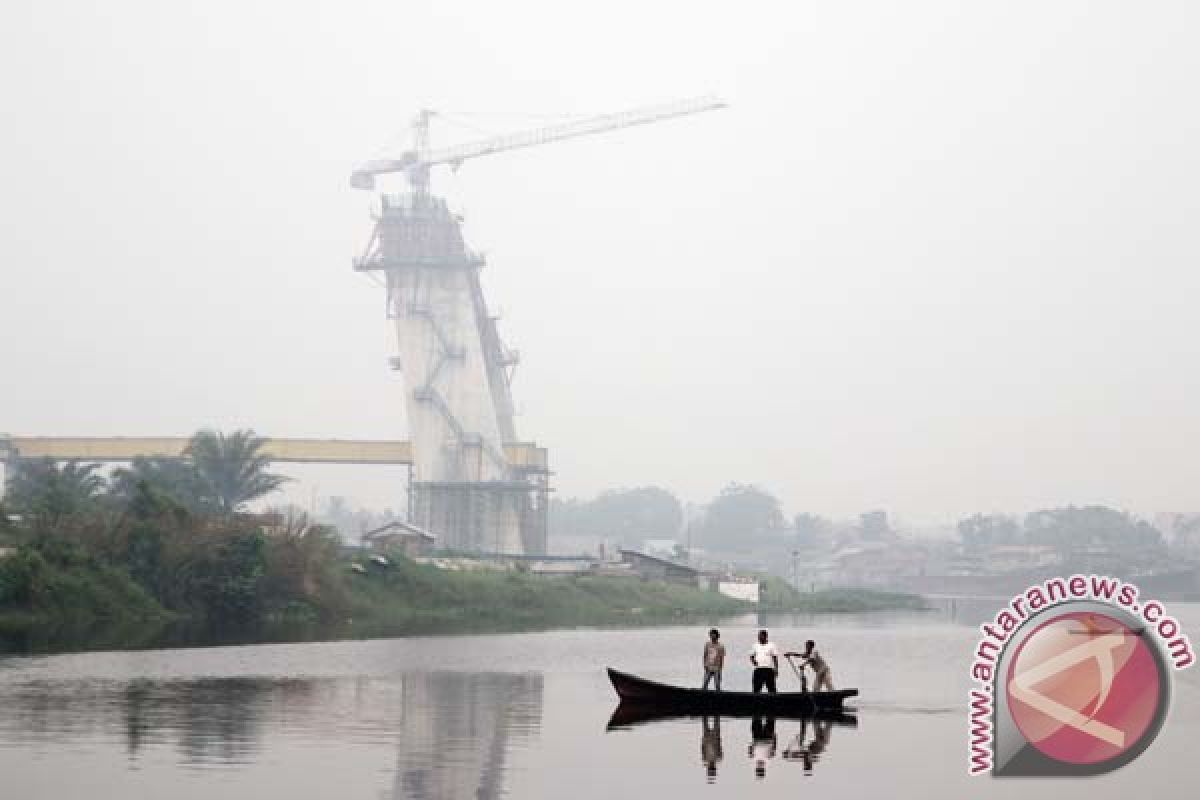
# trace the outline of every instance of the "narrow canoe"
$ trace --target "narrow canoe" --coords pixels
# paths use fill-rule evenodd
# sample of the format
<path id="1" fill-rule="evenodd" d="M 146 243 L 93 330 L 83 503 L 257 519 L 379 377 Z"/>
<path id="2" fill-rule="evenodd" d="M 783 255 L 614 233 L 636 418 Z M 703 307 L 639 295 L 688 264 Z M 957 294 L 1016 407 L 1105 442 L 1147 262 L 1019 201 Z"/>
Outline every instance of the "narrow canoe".
<path id="1" fill-rule="evenodd" d="M 608 667 L 608 675 L 622 702 L 640 707 L 686 713 L 808 715 L 842 710 L 844 700 L 858 695 L 858 689 L 844 689 L 835 691 L 762 693 L 731 691 L 717 691 L 679 687 L 648 680 Z"/>

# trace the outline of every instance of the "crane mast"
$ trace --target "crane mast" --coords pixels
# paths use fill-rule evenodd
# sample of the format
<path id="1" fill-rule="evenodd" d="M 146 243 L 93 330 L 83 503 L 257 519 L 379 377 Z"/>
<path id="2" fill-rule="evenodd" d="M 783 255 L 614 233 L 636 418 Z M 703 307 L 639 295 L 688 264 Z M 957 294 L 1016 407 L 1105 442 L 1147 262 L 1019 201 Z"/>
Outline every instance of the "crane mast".
<path id="1" fill-rule="evenodd" d="M 398 173 L 406 176 L 410 192 L 381 195 L 379 216 L 364 254 L 353 262 L 356 270 L 382 273 L 387 290 L 386 313 L 396 326 L 399 354 L 391 363 L 406 374 L 406 409 L 413 449 L 413 466 L 409 486 L 409 522 L 438 537 L 441 549 L 514 554 L 538 554 L 546 551 L 549 470 L 545 450 L 517 438 L 510 383 L 519 354 L 505 345 L 485 301 L 479 274 L 485 260 L 464 242 L 459 217 L 429 191 L 431 170 L 438 165 L 458 166 L 469 159 L 726 107 L 718 98 L 704 97 L 592 117 L 438 149 L 431 148 L 429 128 L 436 111 L 422 110 L 414 117 L 414 147 L 396 158 L 368 161 L 351 174 L 352 187 L 373 190 L 377 176 Z"/>

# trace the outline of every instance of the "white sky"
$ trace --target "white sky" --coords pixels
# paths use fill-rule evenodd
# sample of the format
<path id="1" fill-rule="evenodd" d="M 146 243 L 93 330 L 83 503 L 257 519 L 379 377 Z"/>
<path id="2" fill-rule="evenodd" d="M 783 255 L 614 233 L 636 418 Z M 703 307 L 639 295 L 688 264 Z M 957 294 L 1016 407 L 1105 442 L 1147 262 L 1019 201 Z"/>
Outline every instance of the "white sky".
<path id="1" fill-rule="evenodd" d="M 1200 508 L 1200 367 L 1198 243 L 1200 8 L 1189 2 L 836 3 L 290 2 L 7 2 L 0 11 L 0 204 L 0 430 L 26 434 L 186 434 L 201 426 L 251 427 L 268 436 L 405 437 L 401 380 L 385 366 L 395 349 L 380 290 L 349 269 L 369 230 L 369 195 L 347 188 L 350 168 L 398 139 L 415 108 L 534 113 L 598 113 L 715 91 L 732 103 L 725 111 L 472 161 L 439 185 L 467 215 L 471 245 L 490 254 L 484 282 L 509 342 L 523 353 L 516 384 L 519 433 L 549 447 L 562 495 L 589 495 L 606 487 L 658 484 L 701 502 L 729 481 L 756 482 L 783 497 L 787 510 L 845 514 L 880 506 L 914 519 L 1095 501 L 1144 512 Z M 343 494 L 372 506 L 395 505 L 400 470 L 308 468 L 292 496 Z M 538 124 L 527 116 L 491 119 L 497 130 Z"/>

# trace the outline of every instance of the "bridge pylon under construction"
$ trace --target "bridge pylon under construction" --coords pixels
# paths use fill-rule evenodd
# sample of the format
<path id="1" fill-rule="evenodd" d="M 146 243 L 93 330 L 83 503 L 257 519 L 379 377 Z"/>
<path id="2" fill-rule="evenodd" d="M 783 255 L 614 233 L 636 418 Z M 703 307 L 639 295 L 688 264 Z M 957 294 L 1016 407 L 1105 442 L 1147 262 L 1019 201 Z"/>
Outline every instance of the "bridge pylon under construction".
<path id="1" fill-rule="evenodd" d="M 411 522 L 439 536 L 439 548 L 500 553 L 544 553 L 546 546 L 549 473 L 545 450 L 529 445 L 519 451 L 534 456 L 522 461 L 510 460 L 504 445 L 517 443 L 510 386 L 518 355 L 503 344 L 484 300 L 479 273 L 485 260 L 465 246 L 459 222 L 442 199 L 417 192 L 382 196 L 380 211 L 367 253 L 355 262 L 356 269 L 381 272 L 387 292 L 386 311 L 396 330 L 399 354 L 394 363 L 402 372 L 406 383 L 406 409 L 413 451 L 409 504 Z"/>
<path id="2" fill-rule="evenodd" d="M 550 474 L 545 449 L 517 440 L 510 383 L 519 357 L 500 340 L 495 317 L 489 313 L 480 281 L 484 258 L 466 245 L 459 218 L 430 189 L 431 168 L 441 165 L 457 167 L 465 160 L 504 151 L 673 118 L 724 107 L 724 103 L 711 97 L 697 99 L 594 117 L 437 150 L 430 149 L 430 122 L 437 112 L 422 110 L 413 121 L 413 148 L 394 158 L 367 162 L 351 174 L 353 188 L 374 189 L 377 176 L 399 173 L 406 179 L 408 192 L 381 195 L 376 223 L 364 254 L 353 262 L 356 270 L 380 274 L 387 291 L 386 313 L 395 326 L 400 351 L 394 363 L 403 373 L 414 466 L 409 491 L 410 521 L 438 536 L 443 549 L 513 554 L 541 554 L 546 550 Z"/>

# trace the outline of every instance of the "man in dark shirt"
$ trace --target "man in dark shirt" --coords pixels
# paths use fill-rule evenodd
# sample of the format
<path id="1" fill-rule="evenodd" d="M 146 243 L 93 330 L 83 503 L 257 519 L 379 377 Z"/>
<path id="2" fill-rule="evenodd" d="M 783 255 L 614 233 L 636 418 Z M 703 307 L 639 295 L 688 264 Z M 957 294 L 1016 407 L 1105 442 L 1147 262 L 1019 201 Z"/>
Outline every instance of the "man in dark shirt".
<path id="1" fill-rule="evenodd" d="M 806 666 L 812 668 L 816 679 L 815 691 L 827 690 L 834 691 L 831 668 L 815 648 L 815 641 L 809 639 L 806 643 L 806 650 L 800 653 L 792 652 L 785 653 L 787 657 L 799 657 L 803 660 L 800 665 L 801 671 Z"/>
<path id="2" fill-rule="evenodd" d="M 710 680 L 715 680 L 715 687 L 716 691 L 721 691 L 721 679 L 725 654 L 725 646 L 719 642 L 719 631 L 712 628 L 709 632 L 709 641 L 705 643 L 703 655 L 704 678 L 702 688 L 707 690 Z"/>

